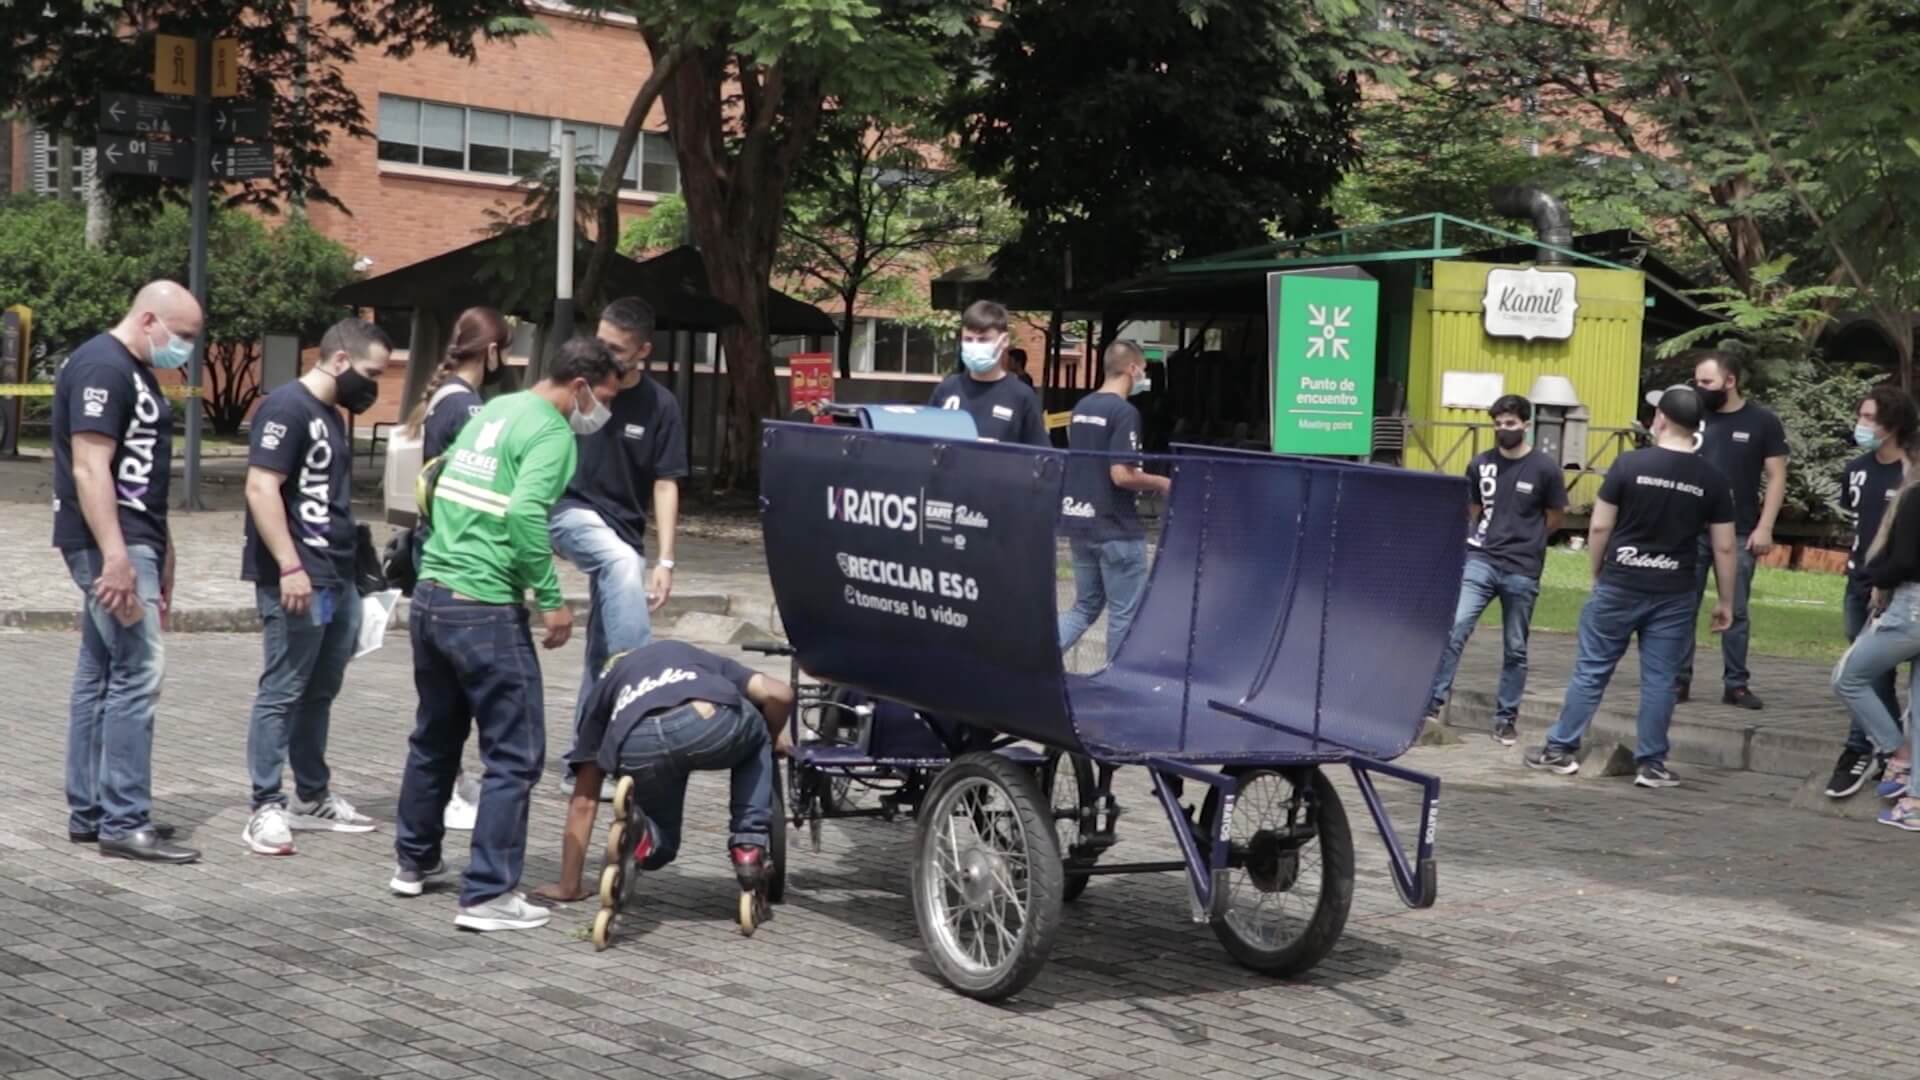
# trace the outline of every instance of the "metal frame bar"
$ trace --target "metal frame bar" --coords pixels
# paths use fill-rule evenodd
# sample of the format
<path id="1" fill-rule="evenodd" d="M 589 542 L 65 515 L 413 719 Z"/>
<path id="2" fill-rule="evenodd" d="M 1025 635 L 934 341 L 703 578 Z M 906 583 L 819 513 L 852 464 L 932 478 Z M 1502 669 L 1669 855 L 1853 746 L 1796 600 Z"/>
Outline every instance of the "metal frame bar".
<path id="1" fill-rule="evenodd" d="M 1437 896 L 1437 873 L 1434 852 L 1441 782 L 1438 777 L 1356 755 L 1347 762 L 1388 853 L 1391 873 L 1400 898 L 1410 909 L 1432 908 Z M 1422 788 L 1422 808 L 1414 861 L 1411 867 L 1385 808 L 1375 788 L 1373 777 L 1374 772 L 1418 785 Z"/>
<path id="2" fill-rule="evenodd" d="M 1216 837 L 1205 856 L 1200 852 L 1194 829 L 1166 777 L 1170 774 L 1209 784 L 1219 790 L 1221 802 L 1220 829 L 1228 836 L 1234 808 L 1238 778 L 1162 757 L 1150 756 L 1146 760 L 1154 789 L 1175 835 L 1192 892 L 1194 920 L 1201 923 L 1219 915 L 1225 900 L 1224 885 L 1230 846 Z"/>
<path id="3" fill-rule="evenodd" d="M 1627 266 L 1558 245 L 1445 213 L 1430 213 L 1317 234 L 1280 243 L 1240 249 L 1185 260 L 1167 267 L 1169 273 L 1188 274 L 1230 270 L 1273 269 L 1294 266 L 1448 258 L 1466 254 L 1465 248 L 1446 244 L 1447 226 L 1562 254 L 1573 260 L 1606 269 L 1629 270 Z M 1430 225 L 1430 248 L 1356 254 L 1349 254 L 1353 238 L 1400 227 Z M 1315 243 L 1332 242 L 1339 245 L 1339 254 L 1283 257 L 1282 252 L 1302 251 Z"/>

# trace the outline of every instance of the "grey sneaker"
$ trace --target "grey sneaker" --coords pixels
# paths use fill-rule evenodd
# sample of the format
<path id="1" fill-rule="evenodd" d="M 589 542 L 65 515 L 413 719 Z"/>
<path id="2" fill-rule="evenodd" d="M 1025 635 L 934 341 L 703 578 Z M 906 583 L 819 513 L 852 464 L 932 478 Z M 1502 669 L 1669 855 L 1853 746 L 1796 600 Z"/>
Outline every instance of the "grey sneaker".
<path id="1" fill-rule="evenodd" d="M 1528 768 L 1548 771 L 1562 775 L 1571 775 L 1577 773 L 1580 767 L 1578 758 L 1570 751 L 1549 744 L 1538 749 L 1526 753 L 1523 758 L 1524 763 Z"/>
<path id="2" fill-rule="evenodd" d="M 506 894 L 470 907 L 462 907 L 454 922 L 457 927 L 480 932 L 535 929 L 546 925 L 550 918 L 550 910 L 530 904 L 521 894 Z"/>
<path id="3" fill-rule="evenodd" d="M 271 856 L 284 856 L 296 854 L 286 809 L 278 804 L 270 804 L 255 811 L 251 816 L 241 838 L 253 853 Z"/>
<path id="4" fill-rule="evenodd" d="M 1647 762 L 1638 767 L 1634 783 L 1638 786 L 1652 788 L 1669 788 L 1679 786 L 1681 782 L 1678 776 L 1660 762 Z"/>
<path id="5" fill-rule="evenodd" d="M 306 803 L 296 798 L 291 804 L 292 828 L 298 830 L 362 833 L 374 831 L 376 824 L 372 819 L 360 813 L 345 799 L 330 793 L 317 803 Z"/>
<path id="6" fill-rule="evenodd" d="M 412 897 L 421 895 L 428 884 L 437 884 L 446 880 L 449 876 L 449 872 L 443 860 L 429 870 L 415 870 L 398 867 L 390 883 L 390 890 L 397 895 Z"/>

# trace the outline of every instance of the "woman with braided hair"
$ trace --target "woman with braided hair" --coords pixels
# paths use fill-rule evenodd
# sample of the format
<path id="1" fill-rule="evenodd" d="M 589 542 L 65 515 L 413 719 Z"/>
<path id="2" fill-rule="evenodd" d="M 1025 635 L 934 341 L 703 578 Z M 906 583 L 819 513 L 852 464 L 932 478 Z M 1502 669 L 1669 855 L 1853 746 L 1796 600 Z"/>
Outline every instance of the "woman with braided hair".
<path id="1" fill-rule="evenodd" d="M 512 336 L 511 327 L 499 312 L 489 307 L 471 307 L 456 319 L 444 356 L 405 423 L 406 435 L 422 440 L 422 462 L 430 461 L 445 454 L 469 419 L 483 408 L 479 388 L 497 385 L 505 371 L 504 360 Z M 479 781 L 467 776 L 463 769 L 456 779 L 444 816 L 445 827 L 451 830 L 472 831 L 477 815 Z M 412 549 L 416 556 L 424 547 L 428 526 L 420 524 Z"/>

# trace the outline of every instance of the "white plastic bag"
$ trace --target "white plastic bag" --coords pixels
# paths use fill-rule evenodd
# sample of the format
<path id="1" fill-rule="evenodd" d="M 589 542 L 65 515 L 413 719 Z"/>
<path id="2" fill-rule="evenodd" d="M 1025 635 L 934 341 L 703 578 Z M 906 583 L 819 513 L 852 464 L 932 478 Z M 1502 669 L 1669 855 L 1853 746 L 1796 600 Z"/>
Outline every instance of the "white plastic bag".
<path id="1" fill-rule="evenodd" d="M 381 647 L 390 621 L 401 594 L 398 589 L 391 589 L 362 597 L 362 617 L 359 629 L 357 648 L 354 657 L 359 658 Z"/>

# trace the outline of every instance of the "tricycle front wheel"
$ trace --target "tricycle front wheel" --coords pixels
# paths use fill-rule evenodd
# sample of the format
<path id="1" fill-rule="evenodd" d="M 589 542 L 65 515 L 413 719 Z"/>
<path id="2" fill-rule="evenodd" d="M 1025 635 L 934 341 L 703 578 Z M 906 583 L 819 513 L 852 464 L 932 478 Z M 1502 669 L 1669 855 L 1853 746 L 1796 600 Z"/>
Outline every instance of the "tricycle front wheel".
<path id="1" fill-rule="evenodd" d="M 1231 845 L 1224 903 L 1210 924 L 1225 948 L 1241 965 L 1266 974 L 1294 976 L 1311 969 L 1329 954 L 1343 931 L 1352 903 L 1354 868 L 1353 841 L 1344 809 L 1332 784 L 1318 768 L 1285 770 L 1251 769 L 1239 774 L 1229 836 Z M 1208 794 L 1203 814 L 1205 836 L 1220 838 L 1220 800 L 1216 789 Z"/>
<path id="2" fill-rule="evenodd" d="M 918 816 L 912 891 L 915 915 L 923 941 L 942 977 L 963 994 L 986 1002 L 1004 999 L 1024 988 L 1045 964 L 1059 921 L 1063 883 L 1061 857 L 1048 804 L 1030 771 L 993 752 L 974 752 L 955 759 L 933 781 Z"/>

